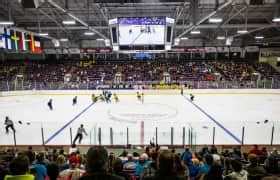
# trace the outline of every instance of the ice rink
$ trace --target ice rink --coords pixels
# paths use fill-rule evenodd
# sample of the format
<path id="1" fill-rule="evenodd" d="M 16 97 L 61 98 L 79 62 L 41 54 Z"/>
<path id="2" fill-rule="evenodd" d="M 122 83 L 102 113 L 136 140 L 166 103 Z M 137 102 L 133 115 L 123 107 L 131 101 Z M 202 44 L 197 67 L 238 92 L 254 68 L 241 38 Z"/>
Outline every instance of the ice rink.
<path id="1" fill-rule="evenodd" d="M 171 127 L 173 127 L 173 144 L 181 145 L 185 136 L 185 143 L 187 144 L 189 140 L 189 131 L 192 131 L 192 141 L 196 144 L 213 144 L 213 127 L 215 127 L 215 133 L 214 144 L 241 144 L 242 138 L 242 127 L 244 127 L 244 144 L 271 144 L 272 130 L 274 125 L 274 131 L 273 144 L 280 144 L 280 90 L 263 90 L 194 90 L 190 91 L 196 96 L 194 102 L 189 101 L 189 95 L 181 96 L 178 90 L 153 91 L 151 90 L 144 91 L 144 104 L 137 100 L 136 95 L 136 90 L 127 91 L 111 91 L 119 94 L 120 103 L 116 103 L 113 98 L 111 103 L 102 102 L 92 103 L 90 94 L 93 92 L 98 93 L 102 91 L 49 91 L 39 92 L 31 91 L 3 93 L 3 95 L 0 99 L 0 116 L 1 120 L 0 133 L 0 145 L 11 145 L 14 143 L 12 133 L 5 134 L 4 122 L 5 116 L 8 116 L 14 121 L 16 130 L 16 141 L 18 145 L 42 145 L 42 130 L 46 145 L 70 145 L 70 127 L 74 136 L 79 125 L 84 123 L 88 136 L 84 137 L 82 144 L 99 144 L 108 145 L 112 143 L 115 145 L 124 144 L 149 144 L 150 140 L 156 141 L 156 126 L 157 128 L 157 138 L 158 144 L 171 144 Z M 47 106 L 47 102 L 51 97 L 53 100 L 54 111 L 50 111 Z M 72 99 L 76 94 L 78 97 L 78 104 L 72 107 Z M 183 127 L 185 127 L 185 133 L 183 133 Z M 20 125 L 18 121 L 24 122 Z M 268 119 L 268 123 L 263 122 Z M 127 143 L 127 133 L 129 138 Z"/>

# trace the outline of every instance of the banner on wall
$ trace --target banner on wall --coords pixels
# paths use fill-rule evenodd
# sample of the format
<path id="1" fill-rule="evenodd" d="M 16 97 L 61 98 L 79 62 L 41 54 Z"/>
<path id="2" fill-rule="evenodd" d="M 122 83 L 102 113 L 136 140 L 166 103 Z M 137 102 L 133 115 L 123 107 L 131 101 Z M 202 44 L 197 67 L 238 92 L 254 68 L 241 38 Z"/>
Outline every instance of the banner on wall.
<path id="1" fill-rule="evenodd" d="M 21 32 L 12 29 L 1 27 L 0 28 L 0 38 L 1 36 L 0 48 L 3 48 L 12 51 L 24 51 L 34 53 L 41 53 L 42 51 L 41 41 L 40 37 L 34 35 L 29 33 Z M 2 42 L 2 47 L 1 45 Z"/>

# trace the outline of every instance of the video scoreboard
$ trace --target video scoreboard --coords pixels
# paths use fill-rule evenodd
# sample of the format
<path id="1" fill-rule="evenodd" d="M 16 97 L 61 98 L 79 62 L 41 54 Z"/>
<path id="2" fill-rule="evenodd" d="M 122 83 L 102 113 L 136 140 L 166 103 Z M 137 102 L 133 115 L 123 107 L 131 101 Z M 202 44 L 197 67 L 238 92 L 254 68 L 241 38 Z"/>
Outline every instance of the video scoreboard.
<path id="1" fill-rule="evenodd" d="M 174 19 L 169 18 L 165 17 L 123 17 L 121 18 L 111 19 L 109 22 L 110 26 L 111 36 L 111 40 L 114 50 L 116 51 L 145 50 L 168 50 L 171 48 L 172 36 L 172 28 L 174 23 Z"/>

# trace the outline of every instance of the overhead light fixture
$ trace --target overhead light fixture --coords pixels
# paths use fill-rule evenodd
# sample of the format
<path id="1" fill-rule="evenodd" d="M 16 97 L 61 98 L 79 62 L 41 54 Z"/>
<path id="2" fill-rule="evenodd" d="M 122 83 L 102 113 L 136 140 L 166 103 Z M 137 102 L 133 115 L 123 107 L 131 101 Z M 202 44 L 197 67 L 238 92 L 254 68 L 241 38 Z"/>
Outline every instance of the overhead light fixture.
<path id="1" fill-rule="evenodd" d="M 200 31 L 199 30 L 195 30 L 190 32 L 192 34 L 200 34 Z"/>
<path id="2" fill-rule="evenodd" d="M 240 34 L 244 34 L 249 32 L 246 30 L 238 30 L 237 33 Z"/>
<path id="3" fill-rule="evenodd" d="M 39 36 L 46 36 L 50 35 L 46 32 L 44 33 L 39 33 Z"/>
<path id="4" fill-rule="evenodd" d="M 215 39 L 220 40 L 225 40 L 227 38 L 224 36 L 219 36 Z"/>
<path id="5" fill-rule="evenodd" d="M 223 19 L 221 18 L 209 18 L 208 22 L 209 21 L 211 23 L 219 23 L 223 21 Z"/>
<path id="6" fill-rule="evenodd" d="M 66 38 L 61 38 L 60 41 L 63 42 L 67 42 L 70 41 Z"/>
<path id="7" fill-rule="evenodd" d="M 280 22 L 280 18 L 278 17 L 274 18 L 273 17 L 272 22 Z"/>
<path id="8" fill-rule="evenodd" d="M 95 40 L 99 41 L 103 41 L 105 40 L 101 38 L 99 38 Z"/>
<path id="9" fill-rule="evenodd" d="M 64 24 L 67 25 L 72 25 L 76 24 L 76 21 L 72 20 L 66 20 L 61 22 Z"/>
<path id="10" fill-rule="evenodd" d="M 181 37 L 180 40 L 188 40 L 188 37 Z"/>
<path id="11" fill-rule="evenodd" d="M 262 36 L 255 36 L 255 39 L 264 39 L 264 37 Z"/>
<path id="12" fill-rule="evenodd" d="M 14 22 L 10 21 L 0 21 L 0 25 L 14 25 Z"/>
<path id="13" fill-rule="evenodd" d="M 84 35 L 89 36 L 91 36 L 95 34 L 94 32 L 84 32 Z"/>

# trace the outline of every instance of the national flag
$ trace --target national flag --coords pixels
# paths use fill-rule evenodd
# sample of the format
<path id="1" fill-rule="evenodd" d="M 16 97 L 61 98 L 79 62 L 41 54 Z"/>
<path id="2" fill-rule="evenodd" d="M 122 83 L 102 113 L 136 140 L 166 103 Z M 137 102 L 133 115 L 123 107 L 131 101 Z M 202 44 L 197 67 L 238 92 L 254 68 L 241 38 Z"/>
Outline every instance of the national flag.
<path id="1" fill-rule="evenodd" d="M 19 50 L 20 48 L 20 36 L 19 38 L 20 33 L 17 31 L 11 30 L 11 44 L 12 50 Z"/>
<path id="2" fill-rule="evenodd" d="M 12 49 L 11 44 L 11 36 L 10 29 L 4 28 L 4 33 L 2 37 L 3 41 L 3 48 L 11 50 Z"/>
<path id="3" fill-rule="evenodd" d="M 4 32 L 4 27 L 0 27 L 0 48 L 3 48 L 4 44 L 4 40 L 3 36 Z"/>
<path id="4" fill-rule="evenodd" d="M 42 52 L 41 43 L 40 37 L 36 36 L 34 38 L 34 52 L 39 53 L 41 53 Z"/>
<path id="5" fill-rule="evenodd" d="M 30 49 L 30 40 L 31 42 L 30 38 L 30 35 L 26 34 L 28 33 L 20 32 L 20 49 L 23 51 L 30 51 L 31 47 Z"/>
<path id="6" fill-rule="evenodd" d="M 26 39 L 27 41 L 26 36 L 24 32 L 20 32 L 20 50 L 25 51 L 27 50 L 26 45 Z"/>
<path id="7" fill-rule="evenodd" d="M 34 52 L 35 51 L 34 44 L 34 36 L 35 35 L 32 34 L 28 35 L 29 44 L 30 50 L 30 52 Z"/>

